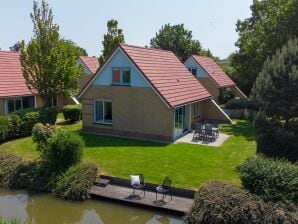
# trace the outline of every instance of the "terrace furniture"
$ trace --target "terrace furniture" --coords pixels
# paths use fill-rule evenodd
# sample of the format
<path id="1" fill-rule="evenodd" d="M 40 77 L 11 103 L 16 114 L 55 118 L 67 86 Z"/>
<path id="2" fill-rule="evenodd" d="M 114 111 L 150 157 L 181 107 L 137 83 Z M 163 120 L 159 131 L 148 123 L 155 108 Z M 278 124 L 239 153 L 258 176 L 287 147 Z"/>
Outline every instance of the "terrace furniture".
<path id="1" fill-rule="evenodd" d="M 157 199 L 157 194 L 160 193 L 163 195 L 162 201 L 163 199 L 164 201 L 164 199 L 168 193 L 171 193 L 171 201 L 172 199 L 172 189 L 171 185 L 172 181 L 169 177 L 166 177 L 163 182 L 161 186 L 156 187 L 156 201 Z"/>
<path id="2" fill-rule="evenodd" d="M 202 124 L 198 123 L 195 124 L 195 129 L 193 137 L 193 138 L 197 139 L 196 138 L 200 139 L 204 138 L 204 133 Z"/>
<path id="3" fill-rule="evenodd" d="M 210 124 L 206 124 L 205 127 L 205 133 L 207 140 L 211 139 L 211 141 L 215 141 L 217 135 L 215 134 L 217 133 L 212 130 L 212 125 Z"/>
<path id="4" fill-rule="evenodd" d="M 145 197 L 145 185 L 144 178 L 143 174 L 135 174 L 130 176 L 131 178 L 131 185 L 133 189 L 133 195 L 135 195 L 135 191 L 136 189 L 138 190 L 142 190 L 144 194 Z"/>

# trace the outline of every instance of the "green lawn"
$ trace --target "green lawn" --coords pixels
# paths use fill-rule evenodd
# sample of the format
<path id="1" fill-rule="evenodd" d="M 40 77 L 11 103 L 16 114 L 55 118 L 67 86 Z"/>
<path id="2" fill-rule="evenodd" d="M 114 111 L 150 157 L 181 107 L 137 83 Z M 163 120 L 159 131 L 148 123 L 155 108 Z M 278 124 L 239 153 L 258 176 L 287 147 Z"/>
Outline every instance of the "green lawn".
<path id="1" fill-rule="evenodd" d="M 86 147 L 84 151 L 84 160 L 92 162 L 99 166 L 101 173 L 124 178 L 129 178 L 129 175 L 135 173 L 143 173 L 147 182 L 160 183 L 165 176 L 170 176 L 173 180 L 173 186 L 195 189 L 205 181 L 213 179 L 223 179 L 233 183 L 241 184 L 235 167 L 248 157 L 254 155 L 256 147 L 254 139 L 254 134 L 252 129 L 247 121 L 238 121 L 238 125 L 223 125 L 221 130 L 232 136 L 220 147 L 216 147 L 197 145 L 184 143 L 174 144 L 166 144 L 153 142 L 112 137 L 82 134 L 86 143 Z M 4 144 L 0 145 L 0 151 L 4 151 L 16 153 L 27 159 L 32 159 L 37 157 L 38 155 L 30 137 L 8 142 Z M 68 129 L 74 131 L 79 131 L 81 127 L 80 123 L 72 125 L 66 125 L 62 123 L 61 128 Z"/>

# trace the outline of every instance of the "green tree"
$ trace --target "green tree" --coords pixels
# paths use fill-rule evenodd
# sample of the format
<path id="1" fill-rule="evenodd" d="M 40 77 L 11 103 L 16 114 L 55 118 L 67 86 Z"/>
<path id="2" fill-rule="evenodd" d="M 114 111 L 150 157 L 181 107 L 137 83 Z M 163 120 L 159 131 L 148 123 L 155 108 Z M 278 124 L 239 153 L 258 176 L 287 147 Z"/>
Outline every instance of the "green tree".
<path id="1" fill-rule="evenodd" d="M 83 48 L 79 46 L 71 40 L 63 39 L 61 39 L 61 44 L 64 44 L 67 51 L 68 53 L 69 51 L 70 55 L 75 56 L 75 60 L 80 56 L 88 56 L 88 55 L 87 51 Z"/>
<path id="2" fill-rule="evenodd" d="M 259 134 L 258 142 L 258 151 L 267 155 L 275 157 L 286 157 L 287 159 L 297 161 L 298 159 L 298 40 L 296 37 L 295 39 L 289 40 L 287 44 L 279 50 L 276 53 L 271 59 L 268 57 L 264 64 L 261 72 L 257 78 L 252 90 L 251 99 L 259 105 L 260 110 L 259 114 L 255 117 L 255 126 Z"/>
<path id="3" fill-rule="evenodd" d="M 199 54 L 202 52 L 202 48 L 200 43 L 198 40 L 194 40 L 192 35 L 192 31 L 187 30 L 184 26 L 184 24 L 180 24 L 171 26 L 170 24 L 165 24 L 159 31 L 154 38 L 151 39 L 150 42 L 151 47 L 156 48 L 173 51 L 180 60 L 185 61 L 190 55 L 195 54 Z M 212 53 L 209 50 L 204 52 L 204 54 L 209 55 Z"/>
<path id="4" fill-rule="evenodd" d="M 75 93 L 78 89 L 78 85 L 77 80 L 82 76 L 82 69 L 76 64 L 74 52 L 68 52 L 69 48 L 60 38 L 59 33 L 59 26 L 53 22 L 53 16 L 52 11 L 47 3 L 43 0 L 39 8 L 38 2 L 34 2 L 33 7 L 33 13 L 31 13 L 31 17 L 34 27 L 33 31 L 35 35 L 27 45 L 22 40 L 20 58 L 23 71 L 23 75 L 30 90 L 38 92 L 42 100 L 45 107 L 50 106 L 52 98 L 56 97 L 58 95 L 64 95 L 69 96 Z"/>
<path id="5" fill-rule="evenodd" d="M 233 56 L 232 61 L 232 65 L 236 70 L 233 77 L 244 92 L 249 94 L 258 74 L 259 74 L 267 57 L 275 54 L 276 50 L 282 47 L 291 38 L 298 36 L 298 0 L 292 0 L 282 1 L 280 0 L 254 0 L 252 7 L 251 5 L 252 16 L 242 21 L 238 21 L 236 25 L 239 38 L 235 44 L 239 49 Z"/>
<path id="6" fill-rule="evenodd" d="M 107 22 L 107 27 L 108 31 L 107 32 L 104 36 L 104 40 L 102 42 L 103 47 L 102 54 L 99 60 L 101 64 L 108 58 L 114 49 L 118 44 L 126 42 L 125 41 L 124 35 L 122 29 L 118 28 L 118 21 L 113 19 L 112 19 Z"/>

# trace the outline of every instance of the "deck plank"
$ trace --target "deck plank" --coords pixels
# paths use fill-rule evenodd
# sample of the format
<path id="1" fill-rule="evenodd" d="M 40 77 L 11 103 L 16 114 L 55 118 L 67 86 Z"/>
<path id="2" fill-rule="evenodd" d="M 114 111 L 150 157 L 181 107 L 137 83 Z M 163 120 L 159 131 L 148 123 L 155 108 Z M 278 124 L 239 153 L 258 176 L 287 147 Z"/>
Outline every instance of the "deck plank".
<path id="1" fill-rule="evenodd" d="M 167 210 L 173 212 L 177 212 L 186 213 L 190 211 L 193 201 L 193 199 L 173 195 L 172 201 L 169 195 L 162 202 L 162 195 L 158 195 L 158 198 L 156 202 L 156 196 L 155 192 L 146 191 L 145 198 L 141 191 L 136 191 L 136 196 L 132 196 L 132 188 L 121 186 L 109 184 L 109 185 L 105 187 L 93 186 L 90 191 L 91 196 L 97 196 L 111 199 L 126 202 L 137 205 L 140 205 Z"/>

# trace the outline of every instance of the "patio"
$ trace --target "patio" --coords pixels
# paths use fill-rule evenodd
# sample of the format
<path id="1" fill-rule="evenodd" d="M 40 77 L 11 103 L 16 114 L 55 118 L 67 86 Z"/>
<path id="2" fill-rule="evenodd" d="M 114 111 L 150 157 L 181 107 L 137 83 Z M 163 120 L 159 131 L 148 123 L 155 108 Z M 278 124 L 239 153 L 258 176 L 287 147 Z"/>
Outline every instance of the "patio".
<path id="1" fill-rule="evenodd" d="M 194 134 L 194 131 L 191 131 L 174 142 L 177 143 L 183 143 L 198 144 L 202 145 L 213 146 L 218 147 L 222 145 L 230 136 L 226 134 L 220 133 L 219 134 L 215 141 L 201 140 L 197 138 L 193 138 Z"/>

